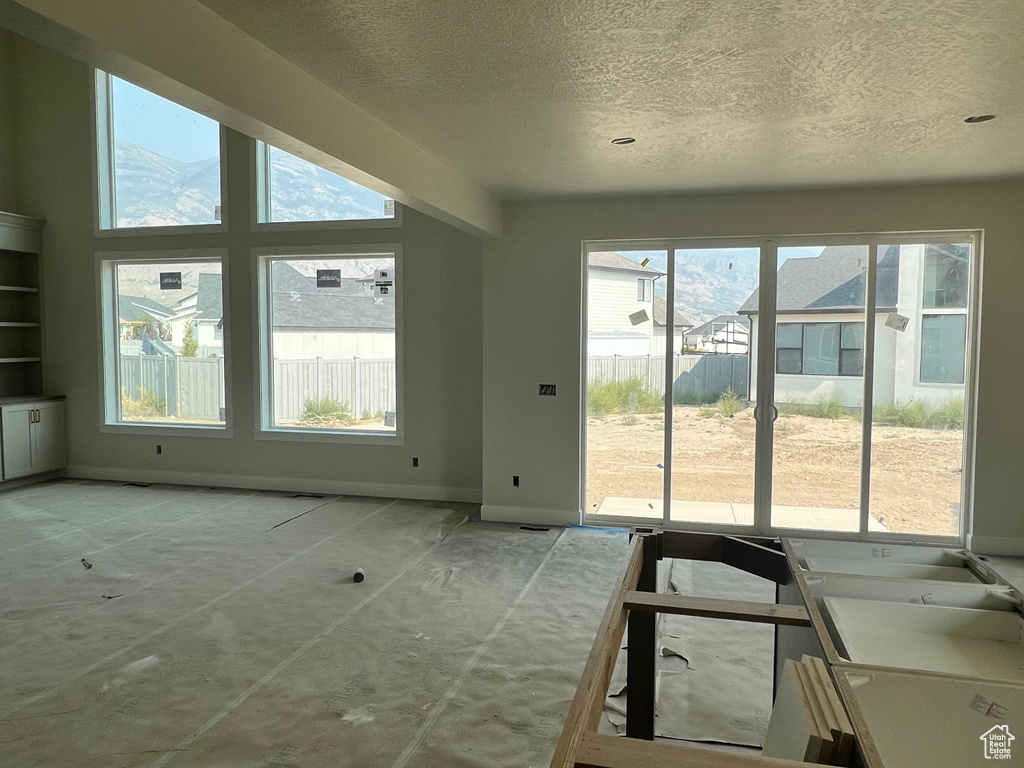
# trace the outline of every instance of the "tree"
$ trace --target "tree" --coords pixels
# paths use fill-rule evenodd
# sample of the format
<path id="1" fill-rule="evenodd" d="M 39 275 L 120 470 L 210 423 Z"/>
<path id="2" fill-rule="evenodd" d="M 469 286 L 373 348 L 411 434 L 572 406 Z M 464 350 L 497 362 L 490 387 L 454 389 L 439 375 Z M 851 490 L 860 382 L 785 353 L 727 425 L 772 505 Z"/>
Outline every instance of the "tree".
<path id="1" fill-rule="evenodd" d="M 183 357 L 197 357 L 199 344 L 196 337 L 195 326 L 195 321 L 192 319 L 188 319 L 185 324 L 183 344 L 181 353 Z"/>

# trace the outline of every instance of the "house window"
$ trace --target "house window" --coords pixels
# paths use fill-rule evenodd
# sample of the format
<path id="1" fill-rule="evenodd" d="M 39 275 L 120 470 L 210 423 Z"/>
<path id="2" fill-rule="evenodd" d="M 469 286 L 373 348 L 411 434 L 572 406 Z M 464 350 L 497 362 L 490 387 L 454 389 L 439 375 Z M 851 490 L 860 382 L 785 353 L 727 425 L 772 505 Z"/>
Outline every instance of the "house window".
<path id="1" fill-rule="evenodd" d="M 109 74 L 97 70 L 96 80 L 99 222 L 101 229 L 218 225 L 221 221 L 221 130 L 217 122 Z"/>
<path id="2" fill-rule="evenodd" d="M 381 220 L 392 223 L 396 218 L 396 207 L 393 199 L 355 183 L 341 176 L 266 143 L 256 141 L 257 195 L 257 222 L 264 223 Z"/>
<path id="3" fill-rule="evenodd" d="M 652 302 L 652 288 L 653 280 L 649 278 L 637 278 L 637 302 Z"/>
<path id="4" fill-rule="evenodd" d="M 966 341 L 966 314 L 925 314 L 922 319 L 920 378 L 924 383 L 943 383 L 964 384 Z"/>
<path id="5" fill-rule="evenodd" d="M 397 246 L 381 251 L 379 247 L 358 252 L 322 252 L 283 256 L 272 253 L 260 256 L 262 408 L 263 433 L 343 435 L 384 438 L 391 441 L 402 435 L 400 285 Z"/>
<path id="6" fill-rule="evenodd" d="M 776 353 L 777 357 L 776 373 L 781 374 L 840 376 L 862 376 L 863 369 L 864 322 L 846 323 L 780 323 L 777 327 Z"/>
<path id="7" fill-rule="evenodd" d="M 145 425 L 162 428 L 205 427 L 223 429 L 226 423 L 225 348 L 216 331 L 224 320 L 224 292 L 221 257 L 207 252 L 192 258 L 182 258 L 195 252 L 176 252 L 172 257 L 155 261 L 149 254 L 121 255 L 100 262 L 103 309 L 105 420 L 106 425 Z"/>
<path id="8" fill-rule="evenodd" d="M 925 309 L 948 308 L 959 308 L 966 309 L 968 298 L 968 284 L 970 249 L 969 244 L 926 245 L 925 252 L 924 275 L 924 300 L 923 305 Z"/>

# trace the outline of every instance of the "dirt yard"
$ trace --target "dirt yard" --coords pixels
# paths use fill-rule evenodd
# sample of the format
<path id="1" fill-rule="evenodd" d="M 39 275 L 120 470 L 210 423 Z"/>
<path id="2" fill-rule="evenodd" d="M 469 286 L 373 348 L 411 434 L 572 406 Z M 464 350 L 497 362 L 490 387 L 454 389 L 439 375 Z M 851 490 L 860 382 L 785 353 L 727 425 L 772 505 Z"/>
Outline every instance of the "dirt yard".
<path id="1" fill-rule="evenodd" d="M 871 514 L 890 531 L 934 535 L 956 535 L 961 491 L 962 431 L 874 425 L 872 443 Z M 774 452 L 773 503 L 778 505 L 854 509 L 859 507 L 861 423 L 849 417 L 836 420 L 783 414 L 775 424 Z M 743 503 L 753 503 L 754 422 L 749 408 L 730 418 L 709 414 L 699 406 L 677 406 L 674 413 L 673 446 L 673 499 Z M 663 493 L 663 469 L 664 433 L 661 414 L 614 415 L 588 420 L 587 475 L 587 509 L 593 514 L 606 496 L 659 499 Z"/>

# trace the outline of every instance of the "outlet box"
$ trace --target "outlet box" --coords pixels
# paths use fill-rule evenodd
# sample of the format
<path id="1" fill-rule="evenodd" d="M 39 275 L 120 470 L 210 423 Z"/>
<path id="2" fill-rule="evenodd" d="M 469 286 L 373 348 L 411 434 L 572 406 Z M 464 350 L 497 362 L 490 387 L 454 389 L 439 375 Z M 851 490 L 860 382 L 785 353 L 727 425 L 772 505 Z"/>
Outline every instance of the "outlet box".
<path id="1" fill-rule="evenodd" d="M 539 396 L 556 396 L 556 384 L 539 384 Z"/>
<path id="2" fill-rule="evenodd" d="M 419 465 L 419 461 L 418 457 L 413 457 L 412 460 L 412 466 L 414 467 L 418 467 Z"/>
<path id="3" fill-rule="evenodd" d="M 519 487 L 520 485 L 520 479 L 518 475 L 513 475 L 512 478 L 513 487 Z"/>
<path id="4" fill-rule="evenodd" d="M 156 444 L 156 454 L 161 456 L 162 452 L 162 446 L 158 444 L 157 446 Z"/>

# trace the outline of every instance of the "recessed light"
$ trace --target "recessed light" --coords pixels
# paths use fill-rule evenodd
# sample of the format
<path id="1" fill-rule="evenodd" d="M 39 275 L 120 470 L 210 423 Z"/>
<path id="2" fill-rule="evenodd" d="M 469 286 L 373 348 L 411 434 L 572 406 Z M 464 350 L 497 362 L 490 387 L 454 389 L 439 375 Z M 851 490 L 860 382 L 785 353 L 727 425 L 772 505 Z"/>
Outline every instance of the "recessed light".
<path id="1" fill-rule="evenodd" d="M 996 115 L 982 115 L 972 116 L 965 119 L 964 122 L 969 124 L 973 124 L 986 122 L 995 119 Z"/>
<path id="2" fill-rule="evenodd" d="M 636 142 L 635 138 L 631 137 L 619 137 L 611 140 L 611 143 L 615 145 L 626 145 L 631 144 Z"/>

